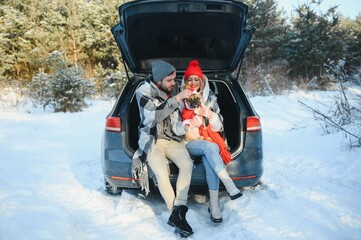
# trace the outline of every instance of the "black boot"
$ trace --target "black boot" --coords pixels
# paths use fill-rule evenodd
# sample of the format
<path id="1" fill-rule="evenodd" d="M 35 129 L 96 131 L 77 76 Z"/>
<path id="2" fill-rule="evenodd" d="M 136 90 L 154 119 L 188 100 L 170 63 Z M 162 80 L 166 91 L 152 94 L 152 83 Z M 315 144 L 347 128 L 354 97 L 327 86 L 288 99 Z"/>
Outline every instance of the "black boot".
<path id="1" fill-rule="evenodd" d="M 175 227 L 176 232 L 179 232 L 181 236 L 182 237 L 187 237 L 193 234 L 193 231 L 191 227 L 188 223 L 185 216 L 187 211 L 188 211 L 188 207 L 183 205 L 179 206 L 174 206 L 171 214 L 167 223 L 171 226 L 174 227 Z"/>

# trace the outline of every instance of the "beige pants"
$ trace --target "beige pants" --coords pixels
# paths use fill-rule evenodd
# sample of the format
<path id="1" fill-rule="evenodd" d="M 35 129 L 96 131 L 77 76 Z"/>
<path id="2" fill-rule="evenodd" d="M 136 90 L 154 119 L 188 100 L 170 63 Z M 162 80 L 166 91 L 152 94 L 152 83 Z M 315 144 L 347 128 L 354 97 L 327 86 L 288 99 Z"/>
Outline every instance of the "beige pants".
<path id="1" fill-rule="evenodd" d="M 172 140 L 158 139 L 153 152 L 148 158 L 148 164 L 156 176 L 158 183 L 158 187 L 161 194 L 167 206 L 168 210 L 172 211 L 173 205 L 179 206 L 187 204 L 188 192 L 190 186 L 191 176 L 193 168 L 193 162 L 189 155 L 188 151 L 185 147 L 184 143 Z M 176 184 L 176 195 L 174 192 L 169 179 L 169 173 L 168 160 L 171 160 L 179 169 L 179 173 Z"/>

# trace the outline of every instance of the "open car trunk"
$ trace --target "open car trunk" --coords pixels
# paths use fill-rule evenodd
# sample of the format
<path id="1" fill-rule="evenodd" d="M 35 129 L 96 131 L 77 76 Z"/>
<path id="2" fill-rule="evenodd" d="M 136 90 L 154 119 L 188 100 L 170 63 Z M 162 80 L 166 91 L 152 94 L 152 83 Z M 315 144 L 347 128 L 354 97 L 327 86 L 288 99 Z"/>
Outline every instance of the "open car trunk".
<path id="1" fill-rule="evenodd" d="M 212 91 L 216 94 L 221 113 L 223 117 L 224 132 L 228 145 L 230 148 L 231 153 L 243 145 L 241 141 L 241 132 L 242 128 L 240 119 L 241 119 L 240 113 L 241 111 L 229 89 L 227 85 L 223 81 L 211 80 L 209 78 L 209 84 Z M 128 129 L 126 138 L 128 143 L 129 151 L 134 152 L 138 147 L 138 129 L 140 121 L 138 105 L 135 96 L 134 96 L 130 102 L 127 116 L 127 129 Z"/>
<path id="2" fill-rule="evenodd" d="M 207 75 L 209 74 L 226 75 L 232 72 L 238 67 L 244 56 L 245 50 L 255 29 L 247 23 L 248 6 L 239 1 L 199 0 L 178 1 L 174 0 L 149 0 L 127 2 L 119 7 L 120 22 L 111 29 L 120 50 L 122 57 L 130 71 L 138 74 L 151 72 L 151 62 L 157 59 L 165 60 L 174 66 L 179 71 L 184 70 L 190 60 L 197 59 L 201 64 L 203 72 Z"/>

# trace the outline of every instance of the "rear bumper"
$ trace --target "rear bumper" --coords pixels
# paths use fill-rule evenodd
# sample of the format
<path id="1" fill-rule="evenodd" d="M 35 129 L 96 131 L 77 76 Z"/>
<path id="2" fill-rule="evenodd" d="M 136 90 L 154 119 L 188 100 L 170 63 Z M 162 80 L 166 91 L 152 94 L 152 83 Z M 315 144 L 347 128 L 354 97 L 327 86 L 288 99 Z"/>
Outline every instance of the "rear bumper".
<path id="1" fill-rule="evenodd" d="M 227 171 L 237 187 L 246 187 L 253 186 L 259 182 L 263 174 L 262 159 L 262 154 L 251 154 L 253 158 L 244 158 L 249 154 L 245 151 L 240 156 L 232 161 L 227 167 Z M 129 157 L 126 161 L 110 161 L 105 159 L 103 162 L 103 172 L 106 179 L 112 186 L 123 188 L 138 188 L 135 179 L 132 178 L 131 171 L 131 160 Z M 200 164 L 194 167 L 192 175 L 191 188 L 207 188 L 206 175 L 202 162 Z M 172 185 L 175 186 L 177 179 L 177 169 L 174 164 L 170 163 L 171 173 L 169 177 Z M 256 153 L 261 153 L 257 149 Z"/>
<path id="2" fill-rule="evenodd" d="M 112 186 L 127 189 L 135 188 L 139 188 L 135 181 L 132 181 L 135 179 L 120 180 L 124 178 L 123 177 L 113 176 L 104 176 L 107 182 Z M 254 186 L 255 185 L 259 182 L 262 176 L 262 172 L 261 174 L 244 176 L 232 177 L 232 178 L 235 184 L 238 188 Z M 192 178 L 191 183 L 191 188 L 208 188 L 206 180 L 204 175 L 204 177 L 196 178 Z M 177 175 L 170 175 L 170 180 L 173 187 L 176 187 Z"/>
<path id="3" fill-rule="evenodd" d="M 132 178 L 131 168 L 132 162 L 131 158 L 125 153 L 123 149 L 119 148 L 119 136 L 114 136 L 114 133 L 111 139 L 108 135 L 108 141 L 103 142 L 101 158 L 104 177 L 110 185 L 121 188 L 139 188 Z M 235 156 L 232 162 L 227 167 L 227 171 L 229 175 L 234 181 L 237 187 L 248 187 L 257 184 L 262 176 L 263 172 L 263 157 L 261 144 L 252 144 L 245 147 L 242 152 Z M 207 188 L 206 175 L 202 162 L 193 168 L 191 187 L 200 188 Z M 170 166 L 171 175 L 170 173 L 170 180 L 173 186 L 176 186 L 177 174 L 178 169 L 172 163 Z"/>
<path id="4" fill-rule="evenodd" d="M 112 186 L 117 187 L 124 189 L 138 188 L 138 185 L 131 179 L 122 180 L 116 176 L 104 176 L 105 180 Z"/>

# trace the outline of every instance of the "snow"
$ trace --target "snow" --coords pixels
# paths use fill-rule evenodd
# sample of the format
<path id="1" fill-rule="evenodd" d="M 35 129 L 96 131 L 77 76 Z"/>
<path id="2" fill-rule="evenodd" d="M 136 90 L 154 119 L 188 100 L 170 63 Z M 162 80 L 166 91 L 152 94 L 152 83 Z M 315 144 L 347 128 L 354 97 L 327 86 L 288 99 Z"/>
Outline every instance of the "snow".
<path id="1" fill-rule="evenodd" d="M 121 196 L 108 196 L 104 191 L 100 159 L 100 144 L 105 122 L 105 117 L 112 107 L 113 101 L 92 101 L 90 107 L 79 113 L 52 113 L 26 105 L 13 109 L 1 107 L 0 112 L 0 240 L 44 240 L 54 239 L 59 240 L 136 239 L 181 239 L 166 222 L 169 214 L 161 197 L 156 192 L 145 198 L 136 190 L 125 190 Z M 262 178 L 263 184 L 254 188 L 242 189 L 244 196 L 233 201 L 228 198 L 225 192 L 220 192 L 220 203 L 224 222 L 216 225 L 210 221 L 207 200 L 202 193 L 190 193 L 187 218 L 195 232 L 188 239 L 338 239 L 361 239 L 361 148 L 347 148 L 347 142 L 341 133 L 324 135 L 320 126 L 313 118 L 312 114 L 297 101 L 306 103 L 315 108 L 319 108 L 318 103 L 328 102 L 327 92 L 298 92 L 287 95 L 268 97 L 252 97 L 251 101 L 261 117 L 264 143 L 264 174 Z"/>

